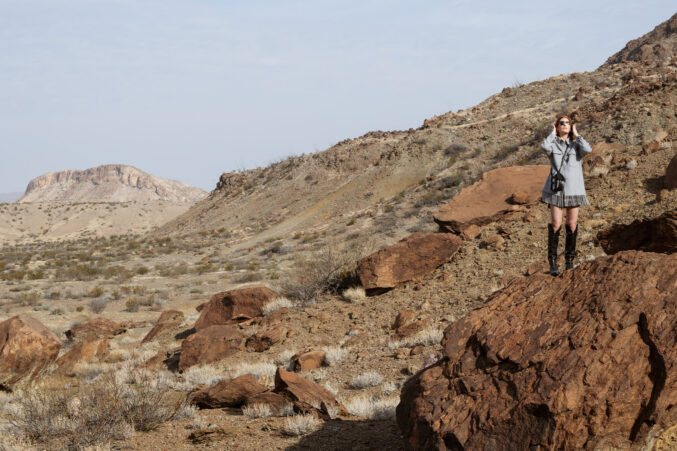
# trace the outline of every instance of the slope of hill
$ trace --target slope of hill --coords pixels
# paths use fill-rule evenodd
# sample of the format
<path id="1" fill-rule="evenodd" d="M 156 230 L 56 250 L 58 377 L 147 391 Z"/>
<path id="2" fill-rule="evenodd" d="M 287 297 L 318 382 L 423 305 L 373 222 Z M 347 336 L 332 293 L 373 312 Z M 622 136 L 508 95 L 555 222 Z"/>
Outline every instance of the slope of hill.
<path id="1" fill-rule="evenodd" d="M 222 228 L 238 232 L 254 242 L 314 228 L 330 228 L 341 219 L 378 211 L 387 203 L 403 199 L 415 203 L 433 203 L 447 200 L 487 170 L 505 165 L 547 163 L 538 146 L 557 114 L 568 113 L 577 121 L 579 130 L 591 143 L 605 142 L 636 146 L 652 139 L 658 131 L 668 132 L 674 125 L 674 104 L 667 100 L 674 90 L 676 63 L 674 50 L 677 40 L 677 15 L 637 41 L 664 50 L 653 52 L 651 58 L 638 61 L 631 54 L 632 43 L 593 72 L 562 75 L 520 86 L 508 87 L 468 110 L 446 113 L 426 120 L 420 128 L 391 132 L 370 132 L 358 138 L 345 140 L 322 152 L 293 157 L 266 167 L 222 175 L 217 186 L 206 199 L 160 229 L 160 234 L 191 233 Z M 446 184 L 446 189 L 437 190 L 437 198 L 431 201 L 429 190 L 416 190 L 417 185 Z"/>
<path id="2" fill-rule="evenodd" d="M 194 202 L 203 198 L 206 193 L 201 189 L 176 181 L 160 178 L 146 173 L 134 167 L 125 165 L 104 165 L 84 170 L 66 170 L 44 174 L 30 181 L 24 194 L 17 202 L 115 202 L 164 200 L 178 202 Z"/>

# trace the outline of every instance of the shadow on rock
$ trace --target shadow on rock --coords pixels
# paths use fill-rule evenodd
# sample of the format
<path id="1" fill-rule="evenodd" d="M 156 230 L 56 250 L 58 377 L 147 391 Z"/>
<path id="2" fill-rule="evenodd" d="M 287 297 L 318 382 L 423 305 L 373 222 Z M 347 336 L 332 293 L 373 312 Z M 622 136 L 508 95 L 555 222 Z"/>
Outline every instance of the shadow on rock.
<path id="1" fill-rule="evenodd" d="M 343 420 L 326 421 L 322 427 L 313 433 L 307 435 L 297 444 L 285 449 L 290 450 L 327 450 L 386 450 L 390 451 L 405 450 L 405 445 L 396 421 L 385 421 L 367 420 L 363 421 Z"/>

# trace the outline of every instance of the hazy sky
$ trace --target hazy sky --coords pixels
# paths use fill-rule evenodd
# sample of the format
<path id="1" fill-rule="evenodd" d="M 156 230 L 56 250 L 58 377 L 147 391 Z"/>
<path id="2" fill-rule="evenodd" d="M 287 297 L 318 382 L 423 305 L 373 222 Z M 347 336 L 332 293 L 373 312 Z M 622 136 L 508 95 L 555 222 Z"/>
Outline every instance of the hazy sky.
<path id="1" fill-rule="evenodd" d="M 594 70 L 629 41 L 646 33 L 675 13 L 675 0 L 502 1 L 413 1 L 385 0 L 336 1 L 24 0 L 0 0 L 0 192 L 23 191 L 31 178 L 47 172 L 116 163 L 130 164 L 157 176 L 179 180 L 211 191 L 222 172 L 265 165 L 286 156 L 323 150 L 341 140 L 373 130 L 407 129 L 420 126 L 426 117 L 470 107 L 515 82 L 528 82 L 559 74 Z"/>

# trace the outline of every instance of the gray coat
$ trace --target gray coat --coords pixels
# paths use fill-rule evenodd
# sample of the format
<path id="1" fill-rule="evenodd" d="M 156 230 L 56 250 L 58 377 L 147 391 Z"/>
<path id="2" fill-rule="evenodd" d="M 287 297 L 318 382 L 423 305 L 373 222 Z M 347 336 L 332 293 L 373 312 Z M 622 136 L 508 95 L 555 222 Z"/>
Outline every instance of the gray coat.
<path id="1" fill-rule="evenodd" d="M 564 140 L 552 133 L 544 139 L 541 148 L 548 156 L 552 167 L 542 192 L 542 201 L 562 208 L 567 207 L 586 206 L 590 204 L 587 198 L 584 183 L 581 161 L 583 157 L 592 151 L 590 145 L 580 135 L 573 141 L 568 139 Z M 563 191 L 553 193 L 550 188 L 550 181 L 556 170 L 552 164 L 557 165 L 565 179 Z"/>

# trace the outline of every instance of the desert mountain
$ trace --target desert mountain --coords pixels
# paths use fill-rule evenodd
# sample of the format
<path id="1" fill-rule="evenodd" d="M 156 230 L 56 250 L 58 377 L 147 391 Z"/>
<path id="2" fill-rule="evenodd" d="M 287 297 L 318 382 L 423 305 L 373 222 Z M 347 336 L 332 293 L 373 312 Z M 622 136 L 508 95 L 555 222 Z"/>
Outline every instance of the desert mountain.
<path id="1" fill-rule="evenodd" d="M 161 200 L 177 202 L 194 202 L 203 198 L 206 193 L 201 189 L 176 181 L 165 179 L 148 174 L 132 166 L 112 164 L 95 167 L 84 170 L 66 170 L 44 174 L 30 181 L 24 195 L 16 202 L 107 202 L 152 201 Z"/>
<path id="2" fill-rule="evenodd" d="M 210 195 L 181 216 L 161 228 L 160 233 L 168 234 L 205 231 L 223 228 L 242 231 L 243 235 L 258 241 L 298 231 L 329 228 L 340 219 L 381 212 L 387 203 L 433 204 L 448 200 L 462 187 L 475 181 L 485 172 L 498 167 L 531 164 L 548 164 L 538 146 L 557 115 L 567 113 L 577 122 L 579 132 L 591 142 L 621 143 L 625 146 L 641 146 L 663 133 L 675 133 L 674 93 L 677 82 L 675 49 L 677 45 L 677 14 L 648 34 L 631 42 L 595 71 L 557 76 L 527 84 L 508 87 L 468 110 L 447 113 L 425 120 L 421 127 L 404 131 L 370 132 L 358 138 L 344 140 L 324 151 L 289 158 L 264 168 L 224 174 Z"/>

